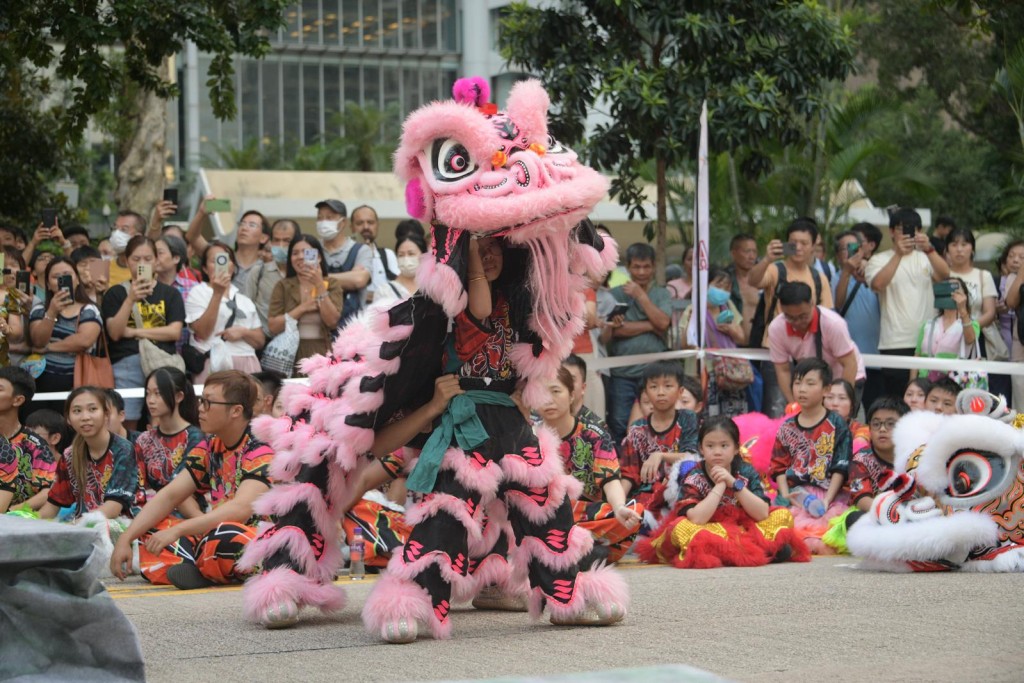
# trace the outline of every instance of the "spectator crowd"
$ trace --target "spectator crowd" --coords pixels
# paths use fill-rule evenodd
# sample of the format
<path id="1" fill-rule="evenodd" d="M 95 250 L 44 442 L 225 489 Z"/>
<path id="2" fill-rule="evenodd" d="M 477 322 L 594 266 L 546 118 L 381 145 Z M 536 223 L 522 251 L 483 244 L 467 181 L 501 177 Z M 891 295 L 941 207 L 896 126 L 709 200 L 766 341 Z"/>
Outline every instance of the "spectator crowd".
<path id="1" fill-rule="evenodd" d="M 864 354 L 1006 361 L 1024 359 L 1019 329 L 1024 240 L 1007 243 L 993 273 L 975 266 L 975 235 L 942 217 L 929 237 L 915 210 L 891 212 L 887 250 L 879 227 L 863 222 L 835 235 L 830 256 L 815 221 L 798 218 L 759 255 L 756 238 L 741 233 L 730 241 L 731 262 L 708 270 L 707 311 L 693 312 L 690 248 L 666 287 L 655 282 L 655 251 L 643 242 L 627 247 L 623 269 L 588 287 L 584 331 L 550 386 L 551 402 L 529 418 L 558 435 L 566 471 L 584 484 L 573 515 L 598 541 L 584 563 L 618 560 L 635 545 L 642 559 L 696 567 L 741 561 L 702 531 L 717 523 L 730 534 L 757 539 L 754 563 L 806 559 L 810 553 L 843 552 L 843 532 L 866 508 L 893 465 L 891 430 L 909 409 L 951 413 L 962 388 L 988 388 L 1024 409 L 1024 378 L 952 370 L 913 371 L 865 366 Z M 94 246 L 84 227 L 40 224 L 29 239 L 20 229 L 0 226 L 3 272 L 0 304 L 0 473 L 0 511 L 72 520 L 89 513 L 135 519 L 118 537 L 111 566 L 118 576 L 136 565 L 147 580 L 190 588 L 242 579 L 236 560 L 256 531 L 253 502 L 270 487 L 271 448 L 251 435 L 250 421 L 260 414 L 282 414 L 279 392 L 285 378 L 301 376 L 301 360 L 327 351 L 337 330 L 368 303 L 410 298 L 429 238 L 416 220 L 397 225 L 394 250 L 377 246 L 379 223 L 375 209 L 328 199 L 316 204 L 316 236 L 303 234 L 294 220 L 269 221 L 256 210 L 243 213 L 229 241 L 203 237 L 209 197 L 186 228 L 165 222 L 178 208 L 160 201 L 149 218 L 130 211 L 119 212 L 110 235 Z M 367 539 L 365 563 L 379 569 L 403 539 L 404 462 L 386 457 L 364 472 L 344 525 L 349 538 L 357 527 Z M 596 360 L 688 348 L 696 323 L 706 329 L 709 349 L 766 348 L 768 361 L 711 355 L 702 374 L 677 360 L 597 368 Z M 743 417 L 756 413 L 772 418 L 770 459 L 758 471 L 740 445 Z M 33 401 L 44 392 L 68 392 L 65 401 Z M 123 389 L 143 389 L 142 396 L 121 397 Z"/>

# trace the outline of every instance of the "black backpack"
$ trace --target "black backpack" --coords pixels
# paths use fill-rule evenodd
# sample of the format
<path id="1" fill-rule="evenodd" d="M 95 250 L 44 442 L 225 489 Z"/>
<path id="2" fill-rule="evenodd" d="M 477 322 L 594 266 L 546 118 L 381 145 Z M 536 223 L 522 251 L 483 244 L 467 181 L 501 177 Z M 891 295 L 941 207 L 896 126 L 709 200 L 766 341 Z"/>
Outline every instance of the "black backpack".
<path id="1" fill-rule="evenodd" d="M 767 326 L 775 317 L 777 312 L 779 287 L 788 282 L 788 275 L 784 261 L 776 261 L 778 273 L 778 280 L 773 297 L 770 315 L 766 316 L 764 292 L 759 295 L 759 301 L 755 311 L 748 343 L 748 348 L 761 348 Z M 809 266 L 811 271 L 814 285 L 814 306 L 820 305 L 822 285 L 821 275 L 813 266 Z"/>

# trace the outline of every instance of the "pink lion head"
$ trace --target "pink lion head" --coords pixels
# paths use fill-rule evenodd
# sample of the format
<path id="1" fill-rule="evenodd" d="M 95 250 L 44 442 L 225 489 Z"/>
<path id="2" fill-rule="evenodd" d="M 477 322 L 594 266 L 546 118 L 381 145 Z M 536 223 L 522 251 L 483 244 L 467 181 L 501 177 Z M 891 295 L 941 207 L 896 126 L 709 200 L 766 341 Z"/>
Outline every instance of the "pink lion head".
<path id="1" fill-rule="evenodd" d="M 513 87 L 504 112 L 486 101 L 490 92 L 485 80 L 473 77 L 458 80 L 453 89 L 455 100 L 431 103 L 411 114 L 404 124 L 401 142 L 395 156 L 395 172 L 405 184 L 409 214 L 425 221 L 479 233 L 501 233 L 514 242 L 521 242 L 550 231 L 566 231 L 576 226 L 605 195 L 609 184 L 603 176 L 578 162 L 574 153 L 549 137 L 547 123 L 548 95 L 537 80 L 522 81 Z"/>

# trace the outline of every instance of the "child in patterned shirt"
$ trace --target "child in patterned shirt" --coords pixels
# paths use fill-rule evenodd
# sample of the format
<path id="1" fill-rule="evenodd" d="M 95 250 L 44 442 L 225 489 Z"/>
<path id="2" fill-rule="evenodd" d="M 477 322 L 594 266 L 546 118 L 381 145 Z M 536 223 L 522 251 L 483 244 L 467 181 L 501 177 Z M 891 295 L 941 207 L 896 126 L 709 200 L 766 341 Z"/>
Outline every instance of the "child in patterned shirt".
<path id="1" fill-rule="evenodd" d="M 870 434 L 870 444 L 860 449 L 853 455 L 849 470 L 849 487 L 851 498 L 851 503 L 863 512 L 869 509 L 883 482 L 893 474 L 894 447 L 892 435 L 896 424 L 901 417 L 909 412 L 908 406 L 901 400 L 889 397 L 884 397 L 875 401 L 868 410 L 867 417 Z M 846 520 L 848 527 L 861 515 L 854 513 L 855 518 Z"/>

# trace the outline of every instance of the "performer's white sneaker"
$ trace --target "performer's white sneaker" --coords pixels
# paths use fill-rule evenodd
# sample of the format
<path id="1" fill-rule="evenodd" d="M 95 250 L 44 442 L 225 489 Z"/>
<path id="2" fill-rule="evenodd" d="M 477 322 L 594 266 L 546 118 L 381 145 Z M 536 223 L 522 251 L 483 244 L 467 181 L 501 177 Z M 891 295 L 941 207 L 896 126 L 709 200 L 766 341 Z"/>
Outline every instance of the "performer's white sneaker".
<path id="1" fill-rule="evenodd" d="M 268 606 L 263 612 L 260 622 L 266 629 L 277 629 L 290 627 L 298 622 L 299 614 L 299 606 L 289 600 L 284 600 L 274 605 Z"/>
<path id="2" fill-rule="evenodd" d="M 401 618 L 394 621 L 388 622 L 382 629 L 381 636 L 386 642 L 396 644 L 403 644 L 410 643 L 416 640 L 418 633 L 418 629 L 416 620 L 410 620 L 405 618 Z"/>
<path id="3" fill-rule="evenodd" d="M 550 617 L 551 623 L 557 625 L 610 625 L 621 621 L 625 615 L 625 611 L 619 603 L 600 603 L 595 605 L 588 605 L 583 613 L 573 616 L 552 613 Z"/>

